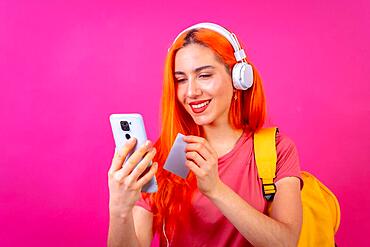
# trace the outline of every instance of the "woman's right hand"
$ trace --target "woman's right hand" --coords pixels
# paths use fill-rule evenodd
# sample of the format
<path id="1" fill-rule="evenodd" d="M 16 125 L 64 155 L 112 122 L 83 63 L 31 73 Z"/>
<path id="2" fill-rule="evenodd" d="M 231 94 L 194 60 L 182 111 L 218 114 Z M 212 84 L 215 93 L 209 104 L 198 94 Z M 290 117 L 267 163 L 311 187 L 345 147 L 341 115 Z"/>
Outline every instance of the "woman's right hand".
<path id="1" fill-rule="evenodd" d="M 141 176 L 148 166 L 156 154 L 156 150 L 150 141 L 148 141 L 138 149 L 124 162 L 128 154 L 136 145 L 136 138 L 131 138 L 124 146 L 121 150 L 116 151 L 110 168 L 108 172 L 108 181 L 110 198 L 109 201 L 110 216 L 125 217 L 131 213 L 136 201 L 140 199 L 141 190 L 144 185 L 150 181 L 157 171 L 158 164 L 153 162 L 153 164 L 148 172 L 142 176 Z"/>

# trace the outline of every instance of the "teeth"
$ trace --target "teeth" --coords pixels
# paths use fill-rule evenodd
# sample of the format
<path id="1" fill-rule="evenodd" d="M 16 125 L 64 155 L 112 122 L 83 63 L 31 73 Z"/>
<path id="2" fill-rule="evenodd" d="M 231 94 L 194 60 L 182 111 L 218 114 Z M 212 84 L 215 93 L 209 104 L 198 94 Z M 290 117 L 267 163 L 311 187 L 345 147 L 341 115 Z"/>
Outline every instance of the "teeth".
<path id="1" fill-rule="evenodd" d="M 209 101 L 196 105 L 190 105 L 194 108 L 196 109 L 206 106 L 204 105 L 208 105 L 210 101 Z"/>

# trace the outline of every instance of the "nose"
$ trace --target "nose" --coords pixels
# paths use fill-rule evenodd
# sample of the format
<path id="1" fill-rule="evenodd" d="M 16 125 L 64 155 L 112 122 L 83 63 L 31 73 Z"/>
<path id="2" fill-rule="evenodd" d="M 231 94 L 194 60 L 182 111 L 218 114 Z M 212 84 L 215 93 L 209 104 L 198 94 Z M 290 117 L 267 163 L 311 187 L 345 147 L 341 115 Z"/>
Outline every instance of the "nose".
<path id="1" fill-rule="evenodd" d="M 188 80 L 187 97 L 192 98 L 196 98 L 196 97 L 201 95 L 202 92 L 197 81 L 195 79 L 189 78 Z"/>

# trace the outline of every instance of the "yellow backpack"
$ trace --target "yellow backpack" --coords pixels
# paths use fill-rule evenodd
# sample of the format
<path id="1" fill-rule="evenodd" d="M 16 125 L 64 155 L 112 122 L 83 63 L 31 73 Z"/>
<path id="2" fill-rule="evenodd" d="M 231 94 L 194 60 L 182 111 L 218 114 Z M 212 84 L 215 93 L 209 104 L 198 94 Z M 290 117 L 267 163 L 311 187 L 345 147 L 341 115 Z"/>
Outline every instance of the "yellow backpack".
<path id="1" fill-rule="evenodd" d="M 318 247 L 335 246 L 335 234 L 339 228 L 340 220 L 340 207 L 337 199 L 333 193 L 315 177 L 308 172 L 302 171 L 301 174 L 304 184 L 301 194 L 303 209 L 303 221 L 298 246 L 301 247 Z M 278 128 L 263 128 L 254 134 L 254 150 L 258 173 L 262 181 L 262 185 L 263 194 L 266 200 L 272 201 L 276 190 L 273 180 L 275 177 L 277 157 L 275 139 Z"/>

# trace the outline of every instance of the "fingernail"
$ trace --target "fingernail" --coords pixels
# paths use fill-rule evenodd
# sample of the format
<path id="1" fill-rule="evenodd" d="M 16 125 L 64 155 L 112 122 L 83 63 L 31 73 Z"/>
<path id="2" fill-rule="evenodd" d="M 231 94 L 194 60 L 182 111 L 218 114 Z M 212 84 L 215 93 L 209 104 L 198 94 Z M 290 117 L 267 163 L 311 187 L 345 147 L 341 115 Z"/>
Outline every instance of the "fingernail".
<path id="1" fill-rule="evenodd" d="M 145 146 L 148 147 L 149 147 L 151 143 L 148 139 L 145 143 Z"/>
<path id="2" fill-rule="evenodd" d="M 128 141 L 129 144 L 132 144 L 134 142 L 134 138 L 132 136 Z"/>

